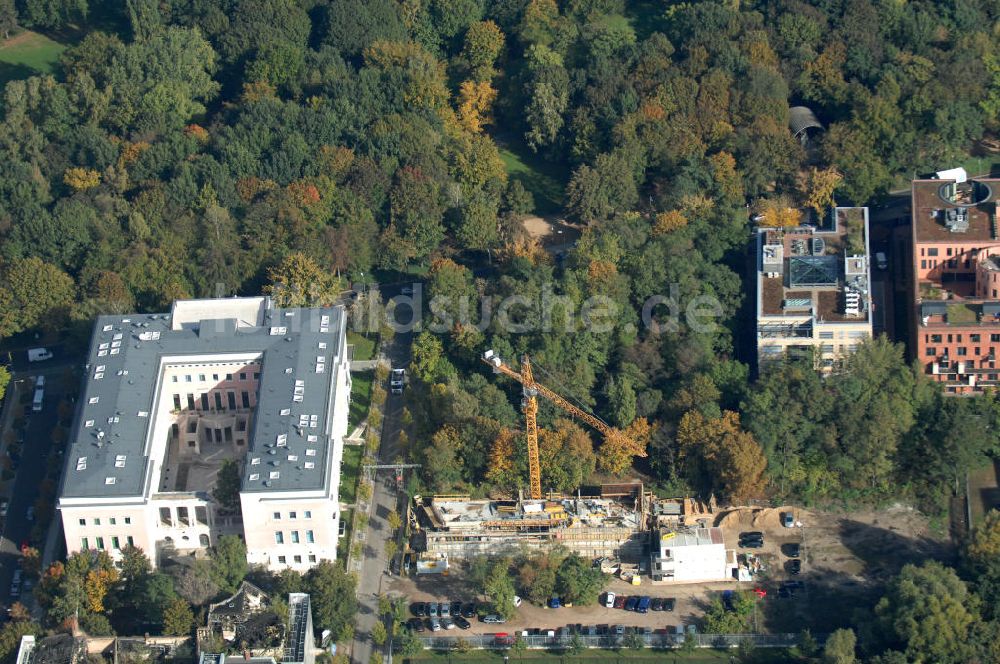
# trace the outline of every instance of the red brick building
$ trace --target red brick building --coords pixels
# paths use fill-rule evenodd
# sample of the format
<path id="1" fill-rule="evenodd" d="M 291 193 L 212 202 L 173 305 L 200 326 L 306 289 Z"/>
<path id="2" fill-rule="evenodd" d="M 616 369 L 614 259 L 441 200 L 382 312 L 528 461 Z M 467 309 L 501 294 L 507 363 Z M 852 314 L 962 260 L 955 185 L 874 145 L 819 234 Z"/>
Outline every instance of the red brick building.
<path id="1" fill-rule="evenodd" d="M 969 394 L 1000 385 L 997 357 L 1000 352 L 1000 230 L 998 226 L 997 203 L 1000 198 L 1000 179 L 966 179 L 962 170 L 948 172 L 954 179 L 914 180 L 912 188 L 912 247 L 911 292 L 913 304 L 912 333 L 914 353 L 928 375 L 945 384 L 947 393 Z"/>

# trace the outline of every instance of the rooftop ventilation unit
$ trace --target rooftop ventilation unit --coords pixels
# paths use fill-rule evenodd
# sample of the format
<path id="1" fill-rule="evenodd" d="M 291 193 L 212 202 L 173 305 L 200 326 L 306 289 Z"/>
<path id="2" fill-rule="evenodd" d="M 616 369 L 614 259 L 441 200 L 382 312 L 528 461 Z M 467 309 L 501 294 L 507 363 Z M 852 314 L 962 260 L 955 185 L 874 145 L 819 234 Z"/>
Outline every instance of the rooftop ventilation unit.
<path id="1" fill-rule="evenodd" d="M 949 208 L 944 211 L 944 223 L 951 233 L 963 233 L 967 231 L 969 227 L 968 211 L 961 208 Z"/>
<path id="2" fill-rule="evenodd" d="M 815 256 L 820 256 L 824 254 L 825 250 L 825 242 L 822 238 L 816 237 L 811 240 L 812 244 L 812 254 Z"/>

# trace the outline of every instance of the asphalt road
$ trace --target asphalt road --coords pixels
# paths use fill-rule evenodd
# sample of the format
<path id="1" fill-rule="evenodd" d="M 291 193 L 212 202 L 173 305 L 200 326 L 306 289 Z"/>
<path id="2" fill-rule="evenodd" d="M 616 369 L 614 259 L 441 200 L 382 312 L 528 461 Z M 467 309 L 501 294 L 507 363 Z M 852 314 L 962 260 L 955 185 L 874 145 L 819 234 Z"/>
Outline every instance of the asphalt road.
<path id="1" fill-rule="evenodd" d="M 359 607 L 357 616 L 355 638 L 352 648 L 352 662 L 364 664 L 381 659 L 371 639 L 371 632 L 377 618 L 378 596 L 382 591 L 388 563 L 385 554 L 385 542 L 391 533 L 387 520 L 388 513 L 399 508 L 400 495 L 396 490 L 391 471 L 380 471 L 375 483 L 358 589 Z M 390 393 L 387 398 L 381 445 L 379 452 L 379 463 L 394 463 L 398 450 L 398 439 L 405 396 Z M 392 367 L 406 367 L 409 362 L 412 333 L 396 333 L 392 343 L 382 351 L 391 362 Z"/>
<path id="2" fill-rule="evenodd" d="M 32 412 L 30 401 L 25 404 L 25 412 L 28 422 L 25 432 L 23 449 L 17 469 L 0 543 L 0 601 L 7 607 L 16 600 L 10 596 L 12 572 L 20 566 L 20 543 L 27 541 L 41 551 L 44 546 L 44 534 L 40 541 L 30 541 L 32 529 L 43 515 L 37 513 L 32 521 L 27 518 L 28 508 L 34 505 L 39 496 L 39 488 L 45 477 L 49 456 L 54 453 L 51 433 L 58 420 L 58 405 L 63 393 L 62 376 L 68 364 L 64 363 L 58 364 L 53 361 L 37 365 L 37 369 L 46 375 L 45 396 L 41 412 Z M 32 395 L 30 374 L 15 374 L 15 380 L 26 380 L 19 384 Z M 29 589 L 22 588 L 20 601 L 24 601 Z"/>

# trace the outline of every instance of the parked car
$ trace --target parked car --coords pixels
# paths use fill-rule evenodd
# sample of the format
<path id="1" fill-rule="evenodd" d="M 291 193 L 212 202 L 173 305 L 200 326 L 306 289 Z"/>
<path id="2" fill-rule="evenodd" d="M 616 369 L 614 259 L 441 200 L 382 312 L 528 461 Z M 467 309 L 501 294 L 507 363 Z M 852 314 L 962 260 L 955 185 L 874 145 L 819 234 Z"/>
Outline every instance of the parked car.
<path id="1" fill-rule="evenodd" d="M 801 560 L 797 558 L 787 561 L 785 566 L 787 571 L 790 575 L 798 575 L 801 571 Z"/>
<path id="2" fill-rule="evenodd" d="M 432 617 L 438 617 L 439 613 L 438 612 L 438 602 L 429 602 L 427 605 L 427 616 Z"/>
<path id="3" fill-rule="evenodd" d="M 795 520 L 793 512 L 785 512 L 782 516 L 782 525 L 786 528 L 792 528 L 795 524 Z"/>
<path id="4" fill-rule="evenodd" d="M 619 636 L 624 635 L 625 631 L 625 629 L 624 625 L 618 624 L 613 626 L 613 630 L 615 635 Z"/>
<path id="5" fill-rule="evenodd" d="M 661 598 L 653 598 L 649 607 L 651 611 L 663 611 L 663 606 L 664 600 Z"/>
<path id="6" fill-rule="evenodd" d="M 751 549 L 762 548 L 764 543 L 763 538 L 757 539 L 740 540 L 739 545 L 740 548 L 746 548 Z"/>
<path id="7" fill-rule="evenodd" d="M 400 394 L 402 393 L 405 381 L 405 370 L 401 368 L 392 369 L 392 373 L 390 379 L 390 385 L 392 393 L 396 394 Z"/>
<path id="8" fill-rule="evenodd" d="M 615 598 L 614 603 L 614 609 L 624 609 L 626 603 L 628 598 L 622 595 L 620 595 Z"/>
<path id="9" fill-rule="evenodd" d="M 888 262 L 886 254 L 883 252 L 876 252 L 875 258 L 876 264 L 879 270 L 886 270 L 888 267 Z"/>
<path id="10" fill-rule="evenodd" d="M 471 623 L 467 619 L 460 615 L 456 614 L 454 618 L 454 622 L 459 628 L 463 630 L 467 630 L 471 628 Z"/>
<path id="11" fill-rule="evenodd" d="M 520 607 L 522 603 L 522 599 L 519 596 L 515 595 L 513 599 L 513 603 L 515 607 Z"/>
<path id="12" fill-rule="evenodd" d="M 610 591 L 605 594 L 604 606 L 607 608 L 613 608 L 615 603 L 616 597 L 615 593 Z"/>
<path id="13" fill-rule="evenodd" d="M 461 615 L 462 601 L 452 601 L 450 607 L 450 615 L 453 617 Z"/>
<path id="14" fill-rule="evenodd" d="M 13 598 L 17 598 L 20 594 L 22 578 L 22 571 L 19 569 L 15 569 L 13 573 L 9 595 Z"/>
<path id="15" fill-rule="evenodd" d="M 740 540 L 760 539 L 762 540 L 764 536 L 762 532 L 758 531 L 749 531 L 747 532 L 741 532 L 739 536 Z"/>
<path id="16" fill-rule="evenodd" d="M 721 597 L 721 601 L 723 606 L 725 610 L 730 611 L 734 611 L 735 609 L 733 600 L 734 594 L 732 590 L 723 590 Z"/>
<path id="17" fill-rule="evenodd" d="M 416 632 L 422 632 L 426 630 L 422 618 L 414 617 L 409 620 L 407 624 L 411 631 Z"/>
<path id="18" fill-rule="evenodd" d="M 798 543 L 788 543 L 790 544 L 785 544 L 782 548 L 786 556 L 790 558 L 798 558 L 801 554 L 801 545 Z"/>
<path id="19" fill-rule="evenodd" d="M 488 624 L 503 624 L 507 621 L 499 616 L 495 614 L 491 614 L 484 616 L 481 620 L 482 622 Z"/>
<path id="20" fill-rule="evenodd" d="M 441 623 L 442 627 L 446 630 L 451 630 L 456 628 L 455 622 L 451 618 L 445 617 L 441 619 Z"/>
<path id="21" fill-rule="evenodd" d="M 469 619 L 476 617 L 476 605 L 473 603 L 467 603 L 463 605 L 461 612 L 462 617 Z"/>
<path id="22" fill-rule="evenodd" d="M 6 517 L 8 513 L 9 505 L 8 501 L 5 497 L 4 499 L 0 499 L 0 517 Z"/>
<path id="23" fill-rule="evenodd" d="M 35 515 L 35 510 L 33 505 L 27 508 L 25 517 L 27 521 L 34 521 Z"/>
<path id="24" fill-rule="evenodd" d="M 410 605 L 410 610 L 413 616 L 418 617 L 423 617 L 427 615 L 427 604 L 423 602 L 416 602 Z"/>
<path id="25" fill-rule="evenodd" d="M 548 603 L 548 607 L 554 609 L 561 608 L 562 605 L 559 597 L 554 596 L 550 598 Z"/>
<path id="26" fill-rule="evenodd" d="M 675 608 L 676 604 L 676 598 L 665 598 L 663 602 L 663 610 L 667 612 L 673 612 Z"/>
<path id="27" fill-rule="evenodd" d="M 438 609 L 438 613 L 439 617 L 444 618 L 450 617 L 450 605 L 446 602 L 440 602 Z"/>
<path id="28" fill-rule="evenodd" d="M 698 633 L 698 632 L 697 628 L 695 624 L 688 624 L 686 628 L 688 634 L 694 635 Z"/>
<path id="29" fill-rule="evenodd" d="M 441 631 L 442 627 L 440 620 L 437 618 L 430 618 L 430 627 L 432 632 L 436 632 Z"/>
<path id="30" fill-rule="evenodd" d="M 638 605 L 639 601 L 639 596 L 633 596 L 628 598 L 626 602 L 624 607 L 626 611 L 635 611 Z"/>
<path id="31" fill-rule="evenodd" d="M 639 613 L 648 613 L 651 602 L 651 598 L 648 596 L 642 596 L 639 600 L 636 607 L 636 611 Z"/>

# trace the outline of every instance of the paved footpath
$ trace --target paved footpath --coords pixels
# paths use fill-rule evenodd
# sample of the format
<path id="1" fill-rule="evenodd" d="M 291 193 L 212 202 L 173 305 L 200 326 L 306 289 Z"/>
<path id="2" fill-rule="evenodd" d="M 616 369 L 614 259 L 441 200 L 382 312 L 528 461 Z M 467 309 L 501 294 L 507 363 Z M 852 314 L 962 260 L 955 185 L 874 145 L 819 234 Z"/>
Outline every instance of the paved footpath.
<path id="1" fill-rule="evenodd" d="M 385 553 L 385 543 L 390 534 L 387 518 L 390 512 L 397 509 L 399 497 L 389 471 L 381 471 L 375 482 L 372 502 L 369 508 L 369 519 L 358 586 L 359 609 L 357 613 L 355 639 L 352 646 L 351 661 L 360 664 L 381 661 L 384 655 L 374 645 L 371 639 L 371 631 L 378 617 L 378 598 L 387 580 L 386 574 L 388 563 Z M 379 463 L 393 463 L 397 453 L 402 410 L 404 405 L 404 396 L 390 393 L 387 397 L 383 433 L 379 454 Z M 392 367 L 408 365 L 412 334 L 397 333 L 386 353 Z"/>

